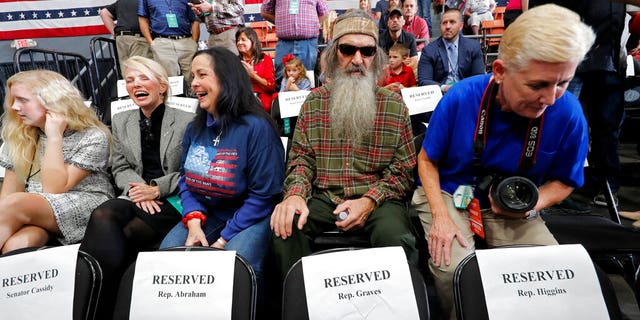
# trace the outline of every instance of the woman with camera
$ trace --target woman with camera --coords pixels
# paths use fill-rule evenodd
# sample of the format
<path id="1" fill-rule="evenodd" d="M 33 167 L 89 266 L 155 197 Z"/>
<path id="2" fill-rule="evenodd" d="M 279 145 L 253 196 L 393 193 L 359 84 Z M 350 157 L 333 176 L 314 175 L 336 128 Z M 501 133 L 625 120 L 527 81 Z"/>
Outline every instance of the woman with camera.
<path id="1" fill-rule="evenodd" d="M 579 102 L 572 94 L 563 94 L 577 67 L 594 41 L 594 32 L 580 21 L 580 17 L 571 11 L 555 5 L 545 5 L 530 10 L 522 15 L 505 31 L 500 45 L 498 59 L 493 62 L 493 73 L 464 79 L 444 96 L 432 116 L 418 159 L 418 169 L 422 186 L 415 191 L 413 202 L 420 214 L 428 243 L 430 256 L 429 265 L 435 280 L 443 312 L 455 318 L 453 307 L 452 277 L 456 267 L 462 259 L 474 251 L 473 233 L 483 234 L 489 247 L 518 244 L 552 245 L 558 244 L 536 212 L 562 200 L 583 183 L 583 168 L 588 146 L 587 125 Z"/>

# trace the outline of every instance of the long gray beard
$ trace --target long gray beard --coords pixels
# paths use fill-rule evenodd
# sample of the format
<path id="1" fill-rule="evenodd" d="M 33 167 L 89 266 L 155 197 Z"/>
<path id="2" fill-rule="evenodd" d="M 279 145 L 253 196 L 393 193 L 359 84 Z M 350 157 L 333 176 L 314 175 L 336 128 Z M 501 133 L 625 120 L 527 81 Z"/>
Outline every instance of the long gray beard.
<path id="1" fill-rule="evenodd" d="M 369 135 L 374 124 L 376 114 L 375 81 L 373 74 L 361 66 L 361 71 L 364 71 L 364 76 L 353 76 L 349 74 L 350 70 L 336 72 L 334 77 L 331 82 L 331 94 L 329 104 L 331 126 L 334 138 L 349 140 L 354 145 L 358 145 Z"/>

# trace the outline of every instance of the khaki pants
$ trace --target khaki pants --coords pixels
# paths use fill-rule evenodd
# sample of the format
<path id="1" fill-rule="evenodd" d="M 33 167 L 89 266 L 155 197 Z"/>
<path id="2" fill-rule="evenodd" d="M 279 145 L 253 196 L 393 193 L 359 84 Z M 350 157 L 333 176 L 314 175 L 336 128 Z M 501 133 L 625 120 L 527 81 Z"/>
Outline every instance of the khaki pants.
<path id="1" fill-rule="evenodd" d="M 239 53 L 236 46 L 236 42 L 235 35 L 239 28 L 233 28 L 218 34 L 211 32 L 208 41 L 208 47 L 216 46 L 220 46 L 224 47 L 228 49 L 236 55 L 240 54 Z M 258 43 L 253 45 L 259 45 Z"/>
<path id="2" fill-rule="evenodd" d="M 169 76 L 174 76 L 183 75 L 188 87 L 191 82 L 191 64 L 192 58 L 197 49 L 197 43 L 191 38 L 176 39 L 162 38 L 159 37 L 154 39 L 151 45 L 151 49 L 154 59 L 165 68 Z"/>
<path id="3" fill-rule="evenodd" d="M 434 279 L 444 318 L 456 319 L 455 307 L 453 300 L 453 278 L 456 267 L 464 258 L 475 251 L 474 233 L 470 230 L 469 213 L 465 210 L 456 209 L 453 204 L 452 195 L 442 191 L 442 196 L 448 209 L 449 215 L 460 230 L 468 245 L 467 248 L 463 248 L 455 239 L 451 249 L 451 262 L 448 267 L 442 262 L 440 266 L 434 264 L 432 259 L 429 260 L 429 267 Z M 531 220 L 507 218 L 493 213 L 488 209 L 482 211 L 482 216 L 485 234 L 485 239 L 489 247 L 523 244 L 538 245 L 557 245 L 558 243 L 547 228 L 544 221 L 538 216 Z M 425 232 L 425 236 L 428 241 L 432 220 L 431 210 L 422 187 L 418 187 L 415 192 L 411 203 L 417 210 Z"/>
<path id="4" fill-rule="evenodd" d="M 127 59 L 133 56 L 140 56 L 148 58 L 153 58 L 153 55 L 151 51 L 150 47 L 145 38 L 141 36 L 127 35 L 118 35 L 115 40 L 116 44 L 117 52 L 122 76 L 124 79 L 124 72 L 125 72 L 123 64 Z"/>

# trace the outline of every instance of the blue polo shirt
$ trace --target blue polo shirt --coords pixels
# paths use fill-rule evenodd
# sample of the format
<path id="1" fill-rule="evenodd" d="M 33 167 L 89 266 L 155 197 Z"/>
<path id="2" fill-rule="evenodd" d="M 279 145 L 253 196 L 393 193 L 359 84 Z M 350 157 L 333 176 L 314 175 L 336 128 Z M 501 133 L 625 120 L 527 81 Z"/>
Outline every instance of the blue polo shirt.
<path id="1" fill-rule="evenodd" d="M 138 9 L 138 16 L 144 17 L 149 19 L 150 29 L 153 35 L 172 36 L 190 36 L 192 33 L 190 24 L 196 20 L 196 16 L 187 4 L 189 0 L 139 0 Z M 178 28 L 170 28 L 168 23 L 167 14 L 175 14 L 178 25 Z"/>
<path id="2" fill-rule="evenodd" d="M 451 88 L 441 100 L 432 115 L 422 146 L 431 160 L 437 161 L 441 189 L 452 194 L 460 184 L 474 185 L 473 157 L 474 159 L 473 142 L 481 99 L 492 74 L 476 76 L 464 79 Z M 588 148 L 588 133 L 587 124 L 580 103 L 573 94 L 567 92 L 546 109 L 542 126 L 539 146 L 534 166 L 525 176 L 538 185 L 555 179 L 569 186 L 576 188 L 581 186 L 584 180 L 583 169 Z M 502 112 L 499 105 L 494 105 L 489 113 L 487 133 L 487 143 L 481 158 L 483 168 L 517 176 L 520 158 L 528 129 L 529 119 L 521 117 L 512 112 Z M 488 200 L 485 195 L 477 195 L 483 208 L 488 207 Z"/>

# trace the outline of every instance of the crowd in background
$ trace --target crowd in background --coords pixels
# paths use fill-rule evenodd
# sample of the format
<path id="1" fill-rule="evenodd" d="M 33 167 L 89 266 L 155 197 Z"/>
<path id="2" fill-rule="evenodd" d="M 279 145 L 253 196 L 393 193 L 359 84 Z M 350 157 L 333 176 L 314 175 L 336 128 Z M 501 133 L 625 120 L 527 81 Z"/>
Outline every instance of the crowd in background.
<path id="1" fill-rule="evenodd" d="M 331 227 L 346 231 L 364 229 L 375 246 L 402 246 L 410 262 L 417 264 L 415 241 L 406 212 L 407 198 L 418 211 L 429 245 L 429 267 L 435 277 L 444 317 L 454 316 L 448 281 L 457 263 L 475 249 L 466 208 L 454 208 L 451 197 L 458 185 L 475 184 L 477 164 L 504 173 L 528 175 L 540 188 L 540 200 L 530 211 L 514 213 L 494 205 L 489 193 L 479 196 L 488 232 L 499 235 L 508 228 L 535 233 L 535 237 L 514 236 L 490 244 L 557 244 L 536 212 L 557 204 L 584 210 L 568 196 L 588 179 L 609 182 L 614 192 L 619 188 L 617 150 L 623 108 L 620 45 L 624 27 L 625 4 L 603 0 L 574 7 L 576 1 L 508 1 L 504 15 L 505 25 L 514 25 L 503 38 L 498 57 L 489 75 L 479 40 L 462 37 L 481 33 L 481 21 L 494 19 L 495 0 L 439 1 L 409 0 L 379 0 L 373 9 L 369 1 L 359 0 L 359 8 L 334 17 L 324 0 L 300 1 L 292 15 L 288 0 L 264 0 L 260 14 L 275 25 L 278 41 L 274 56 L 263 50 L 257 31 L 245 25 L 241 1 L 192 3 L 187 1 L 120 0 L 100 11 L 106 26 L 115 36 L 121 71 L 130 98 L 140 108 L 115 115 L 108 129 L 85 107 L 77 90 L 63 77 L 51 71 L 25 71 L 12 76 L 7 83 L 2 132 L 5 147 L 0 155 L 0 164 L 7 169 L 0 195 L 0 247 L 3 253 L 23 247 L 77 243 L 103 265 L 105 284 L 98 311 L 102 318 L 111 319 L 120 276 L 140 251 L 186 245 L 200 245 L 236 251 L 249 261 L 258 278 L 260 308 L 265 308 L 266 264 L 271 249 L 277 276 L 283 279 L 293 262 L 310 252 L 308 239 Z M 412 139 L 427 118 L 410 119 L 401 98 L 401 89 L 418 85 L 437 85 L 444 95 L 418 150 Z M 286 162 L 278 125 L 270 114 L 279 92 L 312 90 L 301 110 Z M 480 154 L 474 154 L 473 126 L 457 127 L 460 121 L 475 122 L 487 91 L 497 105 L 494 129 L 504 135 L 504 141 L 487 140 Z M 525 169 L 520 161 L 520 135 L 543 113 L 551 134 L 542 138 L 537 161 Z M 194 115 L 166 106 L 170 92 L 168 76 L 185 75 L 189 95 L 199 101 Z M 207 25 L 209 49 L 197 50 L 201 22 Z M 439 26 L 432 26 L 430 6 L 443 7 Z M 582 169 L 589 143 L 589 127 L 591 131 L 590 174 L 586 176 Z M 515 17 L 539 5 L 541 10 L 524 15 L 525 23 Z M 544 6 L 545 2 L 556 2 L 574 11 Z M 318 50 L 319 38 L 324 38 L 328 47 Z M 551 16 L 548 26 L 535 20 Z M 319 81 L 308 76 L 307 70 L 316 71 Z M 345 221 L 336 219 L 342 211 L 349 213 Z M 431 37 L 435 27 L 441 36 Z M 593 202 L 603 201 L 598 192 Z"/>

